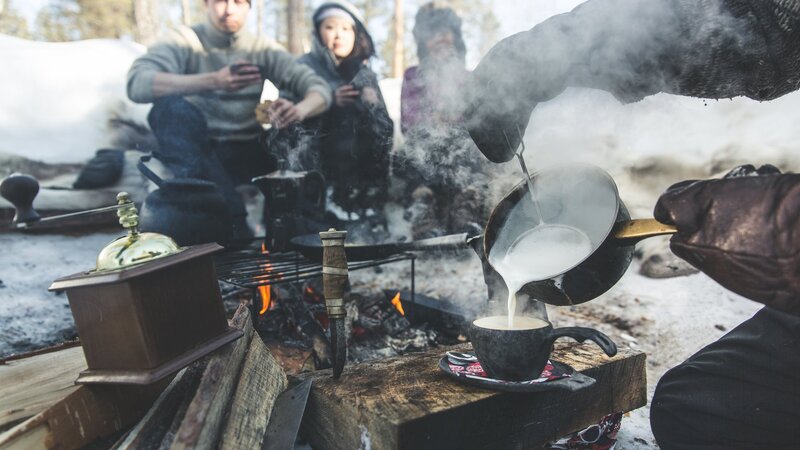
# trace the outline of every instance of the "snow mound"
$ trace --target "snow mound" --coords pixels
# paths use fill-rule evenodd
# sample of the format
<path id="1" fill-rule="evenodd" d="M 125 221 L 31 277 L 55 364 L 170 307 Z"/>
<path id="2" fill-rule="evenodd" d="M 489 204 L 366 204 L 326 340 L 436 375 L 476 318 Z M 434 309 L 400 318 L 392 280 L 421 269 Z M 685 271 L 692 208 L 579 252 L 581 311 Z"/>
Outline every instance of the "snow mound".
<path id="1" fill-rule="evenodd" d="M 120 117 L 144 124 L 149 105 L 135 105 L 127 99 L 125 90 L 126 74 L 133 60 L 146 50 L 137 43 L 106 39 L 59 43 L 38 42 L 0 35 L 0 60 L 7 62 L 6 70 L 0 71 L 0 151 L 52 163 L 82 162 L 92 157 L 96 149 L 111 145 L 114 135 L 107 130 L 109 118 Z"/>

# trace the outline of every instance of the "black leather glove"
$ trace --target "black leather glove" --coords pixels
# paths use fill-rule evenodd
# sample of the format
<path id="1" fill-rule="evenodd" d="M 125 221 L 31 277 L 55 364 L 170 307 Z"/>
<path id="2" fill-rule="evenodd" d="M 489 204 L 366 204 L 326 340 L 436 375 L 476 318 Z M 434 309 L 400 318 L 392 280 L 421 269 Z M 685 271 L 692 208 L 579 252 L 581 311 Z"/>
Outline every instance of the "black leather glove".
<path id="1" fill-rule="evenodd" d="M 752 166 L 743 166 L 735 169 L 722 179 L 682 182 L 671 187 L 659 198 L 654 211 L 655 219 L 675 226 L 679 229 L 670 242 L 672 251 L 725 287 L 748 298 L 785 312 L 800 315 L 800 174 L 782 174 L 773 166 L 766 166 L 756 169 Z"/>

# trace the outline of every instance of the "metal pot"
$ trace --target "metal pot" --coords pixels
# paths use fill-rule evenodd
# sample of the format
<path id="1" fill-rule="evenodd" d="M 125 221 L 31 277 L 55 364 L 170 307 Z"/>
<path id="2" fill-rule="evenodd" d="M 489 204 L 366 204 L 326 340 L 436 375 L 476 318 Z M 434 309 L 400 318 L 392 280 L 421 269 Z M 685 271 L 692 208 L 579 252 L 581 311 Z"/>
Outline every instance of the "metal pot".
<path id="1" fill-rule="evenodd" d="M 624 274 L 632 261 L 635 243 L 641 239 L 656 235 L 674 233 L 676 228 L 659 223 L 652 219 L 632 221 L 612 178 L 600 168 L 584 164 L 560 166 L 535 173 L 531 176 L 544 223 L 563 225 L 576 228 L 588 235 L 592 248 L 581 262 L 550 278 L 525 284 L 519 292 L 539 301 L 558 306 L 580 304 L 598 297 L 612 287 Z M 487 259 L 491 251 L 502 252 L 517 238 L 540 223 L 539 212 L 531 200 L 527 184 L 522 182 L 500 201 L 491 214 L 484 233 L 483 252 Z M 494 271 L 489 264 L 485 264 L 484 270 Z"/>
<path id="2" fill-rule="evenodd" d="M 229 211 L 224 198 L 214 183 L 200 179 L 184 178 L 163 180 L 145 165 L 152 157 L 148 155 L 141 157 L 137 166 L 142 173 L 159 187 L 148 195 L 140 211 L 139 220 L 141 230 L 163 234 L 172 237 L 180 246 L 188 246 L 211 242 L 228 243 L 231 236 L 231 220 Z"/>

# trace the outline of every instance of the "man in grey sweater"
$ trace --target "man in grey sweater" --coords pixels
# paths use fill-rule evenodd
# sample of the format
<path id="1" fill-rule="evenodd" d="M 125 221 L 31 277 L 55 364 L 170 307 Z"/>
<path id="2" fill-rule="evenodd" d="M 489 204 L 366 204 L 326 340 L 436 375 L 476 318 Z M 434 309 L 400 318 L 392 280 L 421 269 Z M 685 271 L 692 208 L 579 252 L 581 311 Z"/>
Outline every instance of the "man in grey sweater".
<path id="1" fill-rule="evenodd" d="M 269 79 L 279 88 L 293 93 L 300 100 L 296 104 L 284 99 L 277 100 L 270 108 L 272 124 L 279 129 L 325 112 L 331 104 L 332 95 L 326 82 L 305 66 L 295 64 L 292 56 L 271 40 L 248 33 L 243 27 L 250 8 L 250 0 L 205 0 L 208 21 L 191 27 L 180 27 L 134 62 L 128 74 L 127 90 L 130 100 L 139 103 L 154 103 L 148 119 L 160 147 L 155 154 L 178 178 L 200 178 L 216 183 L 228 203 L 231 216 L 233 240 L 252 235 L 246 223 L 246 209 L 234 186 L 275 169 L 274 161 L 258 143 L 261 128 L 256 120 L 254 111 L 260 99 L 264 78 Z"/>

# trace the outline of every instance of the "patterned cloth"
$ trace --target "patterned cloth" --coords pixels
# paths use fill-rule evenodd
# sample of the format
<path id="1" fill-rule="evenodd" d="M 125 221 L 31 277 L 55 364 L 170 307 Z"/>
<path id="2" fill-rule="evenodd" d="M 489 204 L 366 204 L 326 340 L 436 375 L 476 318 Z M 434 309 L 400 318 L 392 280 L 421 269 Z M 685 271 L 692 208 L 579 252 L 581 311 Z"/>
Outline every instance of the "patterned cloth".
<path id="1" fill-rule="evenodd" d="M 490 382 L 512 384 L 510 383 L 527 384 L 533 384 L 546 382 L 571 377 L 571 375 L 557 368 L 549 361 L 548 361 L 539 378 L 518 382 L 501 380 L 490 378 L 477 360 L 472 361 L 454 356 L 453 352 L 448 352 L 448 365 L 452 373 L 468 378 L 482 379 Z"/>
<path id="2" fill-rule="evenodd" d="M 621 426 L 622 413 L 615 413 L 604 417 L 598 424 L 590 426 L 580 431 L 550 443 L 543 448 L 546 450 L 609 450 L 615 447 L 617 438 L 617 434 Z"/>

